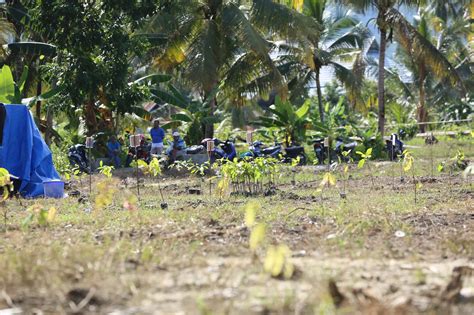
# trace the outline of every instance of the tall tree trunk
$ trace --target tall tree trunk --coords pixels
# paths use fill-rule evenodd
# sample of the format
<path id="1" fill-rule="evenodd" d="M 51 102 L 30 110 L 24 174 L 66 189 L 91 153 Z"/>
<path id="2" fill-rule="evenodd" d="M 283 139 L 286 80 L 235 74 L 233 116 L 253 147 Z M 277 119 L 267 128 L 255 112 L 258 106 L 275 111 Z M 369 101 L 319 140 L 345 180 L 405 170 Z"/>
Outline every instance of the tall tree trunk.
<path id="1" fill-rule="evenodd" d="M 324 115 L 323 104 L 321 88 L 320 75 L 320 68 L 316 68 L 315 72 L 316 76 L 317 98 L 318 96 L 318 108 L 321 122 L 324 122 Z"/>
<path id="2" fill-rule="evenodd" d="M 85 110 L 84 114 L 85 122 L 87 128 L 87 132 L 88 136 L 92 136 L 98 129 L 98 124 L 97 122 L 95 108 L 94 103 L 94 99 L 92 95 L 90 95 L 89 99 L 86 103 L 85 106 Z"/>
<path id="3" fill-rule="evenodd" d="M 385 27 L 380 27 L 380 40 L 379 61 L 378 84 L 378 104 L 379 108 L 378 117 L 378 130 L 381 134 L 383 138 L 384 135 L 385 121 L 385 100 L 384 96 L 385 62 L 386 45 L 387 35 Z"/>
<path id="4" fill-rule="evenodd" d="M 36 103 L 36 116 L 39 123 L 41 120 L 41 101 L 38 99 Z M 36 92 L 36 96 L 39 97 L 42 93 L 42 82 L 40 77 L 38 74 L 38 79 Z"/>
<path id="5" fill-rule="evenodd" d="M 211 121 L 211 123 L 206 123 L 205 126 L 205 135 L 204 133 L 205 138 L 213 138 L 214 134 L 214 125 Z M 213 116 L 215 112 L 215 110 L 217 106 L 217 101 L 215 97 L 210 101 L 210 116 Z"/>
<path id="6" fill-rule="evenodd" d="M 51 146 L 52 141 L 52 137 L 53 119 L 53 112 L 51 108 L 47 108 L 46 125 L 45 137 L 45 141 L 48 146 Z"/>
<path id="7" fill-rule="evenodd" d="M 417 115 L 418 123 L 423 123 L 427 121 L 427 112 L 425 104 L 426 98 L 424 86 L 425 79 L 426 77 L 426 73 L 425 68 L 423 64 L 420 64 L 419 69 L 419 105 L 417 111 Z M 426 125 L 424 124 L 420 124 L 419 127 L 420 132 L 424 133 L 426 130 Z"/>

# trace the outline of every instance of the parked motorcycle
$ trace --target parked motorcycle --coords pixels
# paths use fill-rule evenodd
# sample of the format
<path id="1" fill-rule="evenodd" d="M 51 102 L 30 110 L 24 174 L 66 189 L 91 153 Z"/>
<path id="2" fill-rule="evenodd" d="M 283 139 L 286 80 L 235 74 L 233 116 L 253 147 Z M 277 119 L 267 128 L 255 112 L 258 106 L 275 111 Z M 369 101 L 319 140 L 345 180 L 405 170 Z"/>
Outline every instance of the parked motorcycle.
<path id="1" fill-rule="evenodd" d="M 348 155 L 347 157 L 345 152 L 349 152 L 354 153 L 355 149 L 358 144 L 356 141 L 346 142 L 340 137 L 336 138 L 335 148 L 329 150 L 329 153 L 331 158 L 331 162 L 340 160 L 346 162 L 350 161 Z M 324 139 L 314 139 L 313 142 L 313 147 L 316 157 L 318 161 L 318 164 L 322 165 L 327 157 L 328 153 L 328 149 L 324 144 Z"/>
<path id="2" fill-rule="evenodd" d="M 336 156 L 342 161 L 347 163 L 348 161 L 349 163 L 350 158 L 347 153 L 348 151 L 352 154 L 356 153 L 355 152 L 355 148 L 356 148 L 358 144 L 356 141 L 348 142 L 344 142 L 341 137 L 336 139 L 335 150 Z"/>
<path id="3" fill-rule="evenodd" d="M 239 157 L 244 158 L 250 158 L 265 157 L 279 159 L 284 163 L 291 163 L 295 159 L 299 157 L 300 161 L 299 164 L 302 165 L 306 164 L 307 160 L 306 155 L 304 151 L 304 147 L 293 144 L 288 147 L 283 148 L 281 143 L 275 142 L 274 146 L 267 147 L 263 147 L 263 143 L 260 141 L 254 141 L 249 147 L 249 151 L 244 153 Z"/>
<path id="4" fill-rule="evenodd" d="M 216 138 L 213 139 L 207 138 L 200 142 L 207 151 L 207 143 L 212 140 L 214 143 L 214 148 L 211 149 L 210 154 L 210 159 L 211 163 L 221 159 L 226 160 L 232 161 L 237 155 L 234 143 L 229 139 L 222 141 Z"/>
<path id="5" fill-rule="evenodd" d="M 404 145 L 397 134 L 392 134 L 389 140 L 386 140 L 386 149 L 389 157 L 391 161 L 394 161 L 403 156 L 404 149 Z"/>
<path id="6" fill-rule="evenodd" d="M 90 171 L 90 162 L 87 156 L 86 147 L 84 144 L 77 144 L 72 146 L 68 149 L 68 158 L 70 163 L 72 167 L 76 167 L 80 170 L 78 171 L 85 173 L 89 173 Z"/>
<path id="7" fill-rule="evenodd" d="M 148 163 L 151 161 L 151 144 L 148 143 L 144 137 L 143 137 L 140 142 L 140 146 L 137 147 L 137 148 L 129 146 L 127 155 L 125 163 L 125 167 L 130 167 L 131 162 L 136 159 L 142 160 Z"/>
<path id="8" fill-rule="evenodd" d="M 327 150 L 325 146 L 324 145 L 324 139 L 322 139 L 318 138 L 318 139 L 313 140 L 313 147 L 317 160 L 320 165 L 324 164 L 324 160 L 326 159 L 327 154 Z"/>

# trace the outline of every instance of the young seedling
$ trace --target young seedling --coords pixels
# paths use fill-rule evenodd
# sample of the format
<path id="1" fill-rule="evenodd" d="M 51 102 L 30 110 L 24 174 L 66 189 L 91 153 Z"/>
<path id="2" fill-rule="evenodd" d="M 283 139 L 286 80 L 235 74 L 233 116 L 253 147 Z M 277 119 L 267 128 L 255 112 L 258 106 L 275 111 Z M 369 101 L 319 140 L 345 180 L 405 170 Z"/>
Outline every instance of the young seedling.
<path id="1" fill-rule="evenodd" d="M 42 205 L 36 204 L 28 208 L 29 215 L 23 220 L 22 225 L 24 229 L 29 227 L 32 222 L 36 219 L 38 225 L 44 227 L 48 226 L 52 222 L 54 221 L 57 212 L 56 208 L 52 207 L 49 209 L 45 209 Z"/>
<path id="2" fill-rule="evenodd" d="M 256 252 L 262 242 L 265 240 L 266 226 L 264 223 L 258 223 L 256 220 L 256 214 L 260 209 L 260 205 L 255 202 L 249 202 L 245 208 L 245 225 L 250 231 L 249 243 L 249 247 L 253 254 L 254 259 L 257 257 Z"/>
<path id="3" fill-rule="evenodd" d="M 100 174 L 104 175 L 107 178 L 111 178 L 113 174 L 112 173 L 114 169 L 114 166 L 109 166 L 104 164 L 103 161 L 100 161 L 100 164 L 98 169 Z"/>
<path id="4" fill-rule="evenodd" d="M 4 168 L 0 168 L 0 185 L 3 189 L 2 198 L 0 202 L 0 205 L 3 211 L 4 224 L 4 228 L 6 232 L 7 231 L 8 209 L 5 205 L 5 201 L 9 198 L 10 193 L 13 189 L 13 184 L 11 180 L 9 172 Z"/>
<path id="5" fill-rule="evenodd" d="M 411 169 L 412 173 L 412 176 L 414 192 L 414 199 L 415 205 L 417 202 L 417 188 L 421 188 L 421 183 L 419 186 L 416 180 L 415 174 L 414 163 L 414 158 L 411 153 L 407 150 L 406 149 L 403 153 L 404 158 L 403 161 L 403 169 L 405 173 L 409 172 Z"/>
<path id="6" fill-rule="evenodd" d="M 323 200 L 323 191 L 326 186 L 329 188 L 331 186 L 335 186 L 336 184 L 336 178 L 332 173 L 330 170 L 323 175 L 323 178 L 318 187 L 317 192 L 320 192 L 321 194 L 321 203 Z"/>
<path id="7" fill-rule="evenodd" d="M 343 166 L 342 170 L 343 186 L 343 190 L 340 194 L 341 198 L 344 199 L 347 197 L 346 191 L 346 187 L 349 180 L 349 163 L 352 163 L 353 161 L 352 157 L 350 156 L 351 150 L 347 151 L 342 151 L 342 156 L 343 154 L 344 160 L 348 162 Z M 340 157 L 339 160 L 340 164 L 342 164 L 342 160 Z"/>
<path id="8" fill-rule="evenodd" d="M 155 156 L 150 162 L 148 165 L 146 162 L 140 160 L 139 162 L 139 166 L 144 174 L 150 175 L 151 176 L 156 179 L 158 176 L 162 174 L 162 171 L 161 166 L 159 161 Z M 165 200 L 163 194 L 162 189 L 160 184 L 158 182 L 158 187 L 160 194 L 162 202 L 161 201 L 160 208 L 164 210 L 168 208 L 168 205 Z M 142 162 L 144 163 L 140 163 L 140 161 Z"/>
<path id="9" fill-rule="evenodd" d="M 294 273 L 294 267 L 290 260 L 291 258 L 291 252 L 287 245 L 278 245 L 274 246 L 270 246 L 267 250 L 264 262 L 264 271 L 275 278 L 279 278 L 290 279 Z M 266 225 L 263 223 L 258 223 L 256 219 L 256 214 L 260 209 L 260 205 L 255 202 L 249 202 L 245 208 L 245 225 L 250 230 L 249 247 L 252 252 L 252 257 L 254 261 L 258 260 L 257 250 L 263 246 L 266 235 Z"/>
<path id="10" fill-rule="evenodd" d="M 274 278 L 280 278 L 289 279 L 293 276 L 294 272 L 294 265 L 290 262 L 291 256 L 291 251 L 288 246 L 284 245 L 279 245 L 275 246 L 271 246 L 268 248 L 264 263 L 264 270 Z"/>
<path id="11" fill-rule="evenodd" d="M 369 175 L 371 179 L 372 187 L 373 190 L 374 186 L 374 180 L 371 169 L 369 161 L 372 156 L 372 148 L 368 148 L 365 153 L 364 153 L 360 151 L 356 151 L 356 154 L 360 155 L 361 158 L 359 162 L 358 163 L 358 168 L 361 169 L 362 169 L 366 164 L 369 171 Z"/>
<path id="12" fill-rule="evenodd" d="M 296 169 L 300 164 L 301 159 L 299 155 L 298 157 L 291 160 L 291 165 L 292 179 L 291 183 L 292 185 L 296 185 Z"/>

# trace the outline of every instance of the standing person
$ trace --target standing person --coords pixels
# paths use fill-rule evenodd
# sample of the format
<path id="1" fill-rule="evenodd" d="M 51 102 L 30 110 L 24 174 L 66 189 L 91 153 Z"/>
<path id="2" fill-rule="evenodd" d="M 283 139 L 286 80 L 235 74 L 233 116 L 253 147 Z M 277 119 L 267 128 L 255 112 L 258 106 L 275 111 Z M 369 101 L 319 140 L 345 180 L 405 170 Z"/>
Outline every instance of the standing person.
<path id="1" fill-rule="evenodd" d="M 150 131 L 150 134 L 152 139 L 151 152 L 149 152 L 153 155 L 161 155 L 164 149 L 163 140 L 165 136 L 165 132 L 163 128 L 160 127 L 160 123 L 158 119 L 153 120 L 153 127 Z"/>
<path id="2" fill-rule="evenodd" d="M 108 156 L 110 160 L 113 164 L 116 169 L 121 167 L 121 163 L 120 154 L 121 146 L 114 135 L 111 135 L 106 145 L 107 147 Z"/>

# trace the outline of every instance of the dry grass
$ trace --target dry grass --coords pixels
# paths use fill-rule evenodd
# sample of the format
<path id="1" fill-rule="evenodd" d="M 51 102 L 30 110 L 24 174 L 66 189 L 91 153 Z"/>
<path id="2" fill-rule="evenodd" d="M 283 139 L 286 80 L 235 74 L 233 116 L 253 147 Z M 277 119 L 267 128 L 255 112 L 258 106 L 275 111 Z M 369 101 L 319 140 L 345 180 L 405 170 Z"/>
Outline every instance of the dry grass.
<path id="1" fill-rule="evenodd" d="M 418 178 L 423 182 L 415 205 L 411 178 L 400 181 L 399 165 L 388 163 L 374 163 L 375 184 L 373 188 L 366 170 L 351 168 L 346 200 L 340 197 L 341 179 L 336 186 L 317 193 L 321 174 L 312 167 L 304 167 L 296 175 L 296 185 L 291 185 L 291 177 L 284 173 L 274 195 L 266 197 L 227 196 L 221 199 L 209 194 L 207 184 L 202 187 L 203 195 L 189 195 L 188 188 L 201 186 L 198 178 L 166 176 L 158 181 L 146 179 L 137 211 L 123 210 L 123 204 L 135 191 L 133 187 L 124 188 L 124 181 L 114 186 L 115 193 L 112 205 L 98 211 L 86 198 L 68 198 L 63 200 L 7 201 L 8 214 L 7 231 L 2 232 L 0 243 L 0 309 L 17 307 L 29 312 L 40 310 L 49 314 L 70 313 L 164 314 L 184 313 L 189 314 L 355 314 L 455 313 L 471 315 L 474 305 L 465 292 L 473 289 L 472 278 L 467 274 L 463 279 L 464 291 L 454 292 L 455 300 L 447 300 L 443 294 L 451 280 L 453 268 L 460 266 L 474 267 L 474 198 L 471 179 L 465 180 L 458 173 L 449 178 L 445 173 L 430 177 L 430 148 L 414 148 Z M 268 244 L 287 244 L 293 252 L 292 262 L 298 269 L 291 281 L 274 279 L 263 273 L 262 262 Z M 254 256 L 248 248 L 249 231 L 244 225 L 244 206 L 251 199 L 263 205 L 256 218 L 268 225 L 266 241 Z M 29 214 L 26 208 L 37 202 L 45 208 L 56 207 L 59 213 L 53 222 L 44 227 L 35 223 L 21 224 Z M 451 147 L 464 149 L 468 158 L 474 159 L 470 141 L 458 140 Z M 160 209 L 161 198 L 156 185 L 162 185 L 169 209 Z M 441 143 L 433 150 L 438 161 L 448 145 Z M 79 185 L 79 189 L 86 195 L 88 189 Z M 128 174 L 116 172 L 123 178 Z"/>

